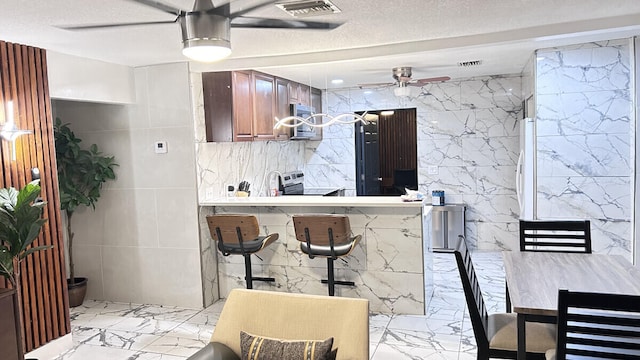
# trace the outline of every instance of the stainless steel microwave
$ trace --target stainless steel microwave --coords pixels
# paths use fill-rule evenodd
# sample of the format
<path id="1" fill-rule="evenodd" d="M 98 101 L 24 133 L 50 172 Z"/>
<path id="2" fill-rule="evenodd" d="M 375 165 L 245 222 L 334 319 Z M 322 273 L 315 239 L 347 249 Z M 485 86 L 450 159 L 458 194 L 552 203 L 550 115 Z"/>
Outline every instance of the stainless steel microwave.
<path id="1" fill-rule="evenodd" d="M 304 118 L 315 124 L 316 118 L 310 116 L 315 113 L 314 108 L 309 106 L 298 104 L 291 104 L 290 107 L 291 115 L 300 117 Z M 293 137 L 290 139 L 308 139 L 316 137 L 316 128 L 312 126 L 305 124 L 301 125 L 293 128 Z"/>

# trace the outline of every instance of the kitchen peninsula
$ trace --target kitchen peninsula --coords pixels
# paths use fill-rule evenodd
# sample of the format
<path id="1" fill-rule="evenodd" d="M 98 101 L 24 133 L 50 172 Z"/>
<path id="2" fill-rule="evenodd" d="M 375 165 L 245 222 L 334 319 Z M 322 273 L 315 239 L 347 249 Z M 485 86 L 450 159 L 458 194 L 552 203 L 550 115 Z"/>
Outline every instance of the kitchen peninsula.
<path id="1" fill-rule="evenodd" d="M 354 234 L 361 234 L 363 239 L 349 256 L 335 261 L 336 279 L 353 281 L 356 287 L 336 286 L 336 296 L 363 298 L 370 300 L 370 310 L 375 313 L 396 314 L 423 314 L 432 293 L 431 258 L 425 248 L 430 244 L 431 206 L 418 202 L 404 202 L 398 197 L 322 197 L 284 196 L 274 197 L 221 198 L 200 202 L 200 224 L 205 285 L 205 301 L 212 301 L 218 298 L 226 298 L 231 289 L 245 287 L 243 256 L 223 256 L 217 251 L 206 224 L 206 216 L 210 214 L 238 213 L 256 215 L 263 234 L 279 233 L 280 239 L 252 258 L 254 275 L 275 277 L 275 284 L 256 282 L 254 288 L 294 293 L 327 294 L 327 286 L 319 281 L 327 276 L 326 262 L 324 258 L 311 259 L 299 250 L 299 243 L 296 239 L 291 218 L 295 214 L 331 213 L 348 215 Z"/>

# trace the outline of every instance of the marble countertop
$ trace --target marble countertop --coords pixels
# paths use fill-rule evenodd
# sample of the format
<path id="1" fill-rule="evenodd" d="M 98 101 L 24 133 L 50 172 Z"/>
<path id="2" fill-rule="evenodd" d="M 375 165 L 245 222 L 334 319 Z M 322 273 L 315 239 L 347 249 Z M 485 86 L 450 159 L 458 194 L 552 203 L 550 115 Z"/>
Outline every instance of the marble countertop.
<path id="1" fill-rule="evenodd" d="M 200 202 L 200 206 L 330 206 L 353 207 L 420 207 L 424 205 L 431 206 L 428 202 L 423 201 L 409 202 L 402 201 L 400 197 L 390 196 L 367 196 L 353 197 L 331 196 L 297 196 L 262 197 L 236 197 L 209 199 Z"/>

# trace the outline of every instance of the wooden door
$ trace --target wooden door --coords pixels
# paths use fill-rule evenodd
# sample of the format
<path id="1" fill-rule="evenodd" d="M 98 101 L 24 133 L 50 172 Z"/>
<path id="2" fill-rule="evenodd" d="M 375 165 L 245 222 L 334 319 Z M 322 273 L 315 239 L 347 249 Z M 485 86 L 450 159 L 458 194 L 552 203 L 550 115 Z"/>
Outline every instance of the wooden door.
<path id="1" fill-rule="evenodd" d="M 406 174 L 412 170 L 416 178 L 415 183 L 417 186 L 417 131 L 416 108 L 412 109 L 395 109 L 393 115 L 387 116 L 380 116 L 378 123 L 380 150 L 380 174 L 382 178 L 383 192 L 395 194 L 399 194 L 400 190 L 395 187 L 394 175 L 399 172 Z"/>
<path id="2" fill-rule="evenodd" d="M 250 72 L 240 71 L 235 71 L 233 74 L 233 107 L 234 129 L 234 141 L 253 141 L 253 133 L 252 128 L 253 124 L 254 114 L 252 83 L 252 77 Z"/>
<path id="3" fill-rule="evenodd" d="M 274 131 L 275 117 L 275 105 L 276 101 L 275 90 L 275 78 L 269 75 L 256 72 L 253 72 L 253 91 L 254 97 L 253 102 L 254 112 L 253 131 L 255 140 L 268 140 L 275 139 Z"/>
<path id="4" fill-rule="evenodd" d="M 289 81 L 285 79 L 277 78 L 275 79 L 276 97 L 276 109 L 275 113 L 279 120 L 290 115 L 290 111 Z M 274 130 L 276 139 L 280 139 L 287 140 L 291 135 L 291 128 L 283 127 Z"/>

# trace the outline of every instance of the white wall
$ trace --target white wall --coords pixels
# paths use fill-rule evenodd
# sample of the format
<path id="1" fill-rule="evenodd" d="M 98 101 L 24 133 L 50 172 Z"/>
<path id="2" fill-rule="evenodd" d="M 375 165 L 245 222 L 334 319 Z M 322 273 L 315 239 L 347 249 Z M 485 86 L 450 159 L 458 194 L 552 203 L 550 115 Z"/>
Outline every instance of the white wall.
<path id="1" fill-rule="evenodd" d="M 63 54 L 47 50 L 47 63 L 50 98 L 58 99 L 112 103 L 134 103 L 136 99 L 133 69 L 127 66 L 120 65 Z"/>
<path id="2" fill-rule="evenodd" d="M 104 153 L 114 155 L 118 164 L 116 182 L 107 183 L 95 211 L 86 208 L 75 212 L 72 222 L 76 235 L 74 248 L 77 276 L 89 276 L 88 298 L 104 300 L 171 305 L 197 308 L 203 305 L 200 265 L 196 189 L 194 139 L 190 93 L 188 65 L 184 63 L 135 68 L 136 103 L 131 105 L 102 104 L 82 102 L 56 101 L 56 115 L 68 123 L 87 146 L 96 142 Z M 165 154 L 154 154 L 154 141 L 167 141 L 169 153 Z"/>

